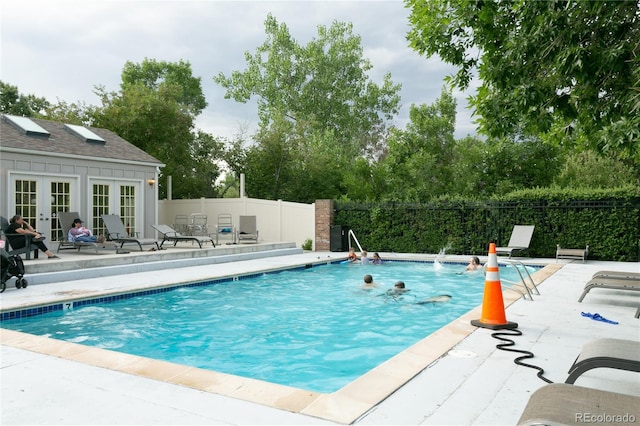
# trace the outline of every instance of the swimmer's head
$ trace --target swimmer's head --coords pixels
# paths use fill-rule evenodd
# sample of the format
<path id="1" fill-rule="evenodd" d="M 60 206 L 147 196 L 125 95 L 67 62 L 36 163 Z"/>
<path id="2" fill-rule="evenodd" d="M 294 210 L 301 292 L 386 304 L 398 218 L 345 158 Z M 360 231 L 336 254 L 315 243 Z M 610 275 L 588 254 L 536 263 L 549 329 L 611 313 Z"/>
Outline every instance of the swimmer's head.
<path id="1" fill-rule="evenodd" d="M 405 283 L 402 281 L 397 281 L 394 286 L 397 289 L 404 289 L 405 287 Z"/>
<path id="2" fill-rule="evenodd" d="M 372 283 L 373 282 L 373 278 L 370 274 L 366 274 L 364 277 L 364 282 L 368 284 Z"/>

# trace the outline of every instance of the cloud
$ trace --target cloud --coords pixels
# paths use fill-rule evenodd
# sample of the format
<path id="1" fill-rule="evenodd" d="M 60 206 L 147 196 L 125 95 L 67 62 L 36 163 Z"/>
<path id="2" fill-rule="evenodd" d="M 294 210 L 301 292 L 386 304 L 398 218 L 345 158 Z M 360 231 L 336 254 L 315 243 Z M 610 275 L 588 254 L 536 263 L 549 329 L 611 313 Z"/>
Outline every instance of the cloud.
<path id="1" fill-rule="evenodd" d="M 51 101 L 99 103 L 93 87 L 102 85 L 109 91 L 119 90 L 122 68 L 127 61 L 139 62 L 146 58 L 169 61 L 187 60 L 191 64 L 194 75 L 201 78 L 203 91 L 209 105 L 197 122 L 198 127 L 217 136 L 233 137 L 242 128 L 256 129 L 257 111 L 255 102 L 240 104 L 224 98 L 224 90 L 212 81 L 214 75 L 245 69 L 244 52 L 252 52 L 265 41 L 264 22 L 269 12 L 281 23 L 286 24 L 292 37 L 303 45 L 316 36 L 318 25 L 329 27 L 333 21 L 351 22 L 353 26 L 353 33 L 361 37 L 364 54 L 374 66 L 369 76 L 379 83 L 385 73 L 390 72 L 394 82 L 402 84 L 402 109 L 396 123 L 402 127 L 407 123 L 410 104 L 432 103 L 441 93 L 444 77 L 453 73 L 454 69 L 437 58 L 425 59 L 409 48 L 406 38 L 409 12 L 401 1 L 238 1 L 186 0 L 182 1 L 64 0 L 9 0 L 1 3 L 1 80 L 18 87 L 20 92 L 45 97 Z M 455 92 L 458 109 L 456 136 L 461 137 L 476 131 L 465 108 L 467 94 Z"/>

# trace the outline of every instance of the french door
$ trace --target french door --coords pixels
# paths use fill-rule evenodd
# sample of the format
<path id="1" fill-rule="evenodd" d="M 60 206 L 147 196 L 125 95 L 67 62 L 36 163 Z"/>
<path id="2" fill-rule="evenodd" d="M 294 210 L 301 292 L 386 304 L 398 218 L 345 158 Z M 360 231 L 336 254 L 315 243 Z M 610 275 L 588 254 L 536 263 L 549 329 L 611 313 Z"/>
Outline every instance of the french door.
<path id="1" fill-rule="evenodd" d="M 7 215 L 20 214 L 32 226 L 50 241 L 58 241 L 63 237 L 61 228 L 57 218 L 57 212 L 64 211 L 70 211 L 73 206 L 73 195 L 77 190 L 77 179 L 69 177 L 12 175 L 10 185 L 13 190 L 10 195 L 10 205 L 14 206 L 15 213 L 9 211 Z"/>
<path id="2" fill-rule="evenodd" d="M 108 213 L 118 214 L 132 236 L 140 226 L 139 222 L 142 212 L 142 181 L 89 179 L 87 207 L 85 211 L 80 194 L 80 177 L 41 176 L 20 174 L 13 174 L 10 178 L 10 186 L 11 190 L 9 202 L 10 210 L 6 213 L 10 217 L 17 213 L 50 241 L 58 241 L 66 239 L 57 217 L 57 212 L 76 211 L 83 215 L 87 210 L 89 217 L 82 217 L 93 231 L 95 235 L 106 235 L 106 230 L 100 216 Z"/>
<path id="3" fill-rule="evenodd" d="M 93 179 L 90 184 L 92 219 L 92 226 L 96 235 L 106 235 L 106 229 L 101 219 L 102 214 L 118 214 L 130 235 L 134 235 L 138 226 L 137 221 L 140 213 L 137 208 L 142 203 L 140 186 L 140 182 L 124 181 L 116 181 L 100 179 Z"/>

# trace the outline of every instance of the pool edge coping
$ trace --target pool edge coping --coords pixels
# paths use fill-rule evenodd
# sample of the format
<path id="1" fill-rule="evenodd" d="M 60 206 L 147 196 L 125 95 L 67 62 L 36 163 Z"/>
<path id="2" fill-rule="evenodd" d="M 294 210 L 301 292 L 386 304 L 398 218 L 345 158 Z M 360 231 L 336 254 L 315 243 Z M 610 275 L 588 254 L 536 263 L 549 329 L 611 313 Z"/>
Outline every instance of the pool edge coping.
<path id="1" fill-rule="evenodd" d="M 197 390 L 256 403 L 267 406 L 343 424 L 352 424 L 435 362 L 477 329 L 469 321 L 480 316 L 481 304 L 453 321 L 334 392 L 325 394 L 272 383 L 123 353 L 0 328 L 0 344 L 102 368 L 191 388 Z M 549 263 L 532 275 L 537 285 L 562 268 L 565 264 Z M 517 292 L 502 293 L 506 308 L 523 296 Z M 306 262 L 299 265 L 291 265 L 288 269 L 303 266 Z M 317 264 L 326 264 L 326 260 Z"/>

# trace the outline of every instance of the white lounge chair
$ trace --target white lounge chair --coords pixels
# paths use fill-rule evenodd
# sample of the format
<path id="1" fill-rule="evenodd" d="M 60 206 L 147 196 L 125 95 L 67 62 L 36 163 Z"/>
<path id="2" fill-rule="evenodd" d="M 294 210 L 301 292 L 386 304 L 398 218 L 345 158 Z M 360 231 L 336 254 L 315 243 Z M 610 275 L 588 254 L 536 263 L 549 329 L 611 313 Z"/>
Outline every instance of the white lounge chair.
<path id="1" fill-rule="evenodd" d="M 530 243 L 535 226 L 531 225 L 515 225 L 512 232 L 508 245 L 509 246 L 503 247 L 496 247 L 496 254 L 508 254 L 511 259 L 513 251 L 518 250 L 523 250 L 529 248 Z"/>

